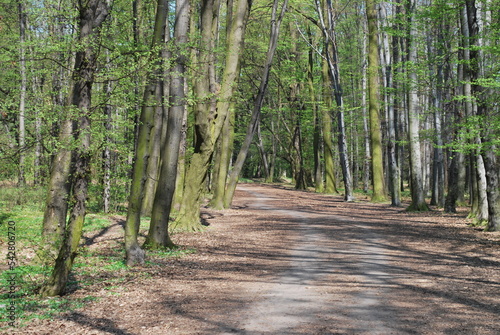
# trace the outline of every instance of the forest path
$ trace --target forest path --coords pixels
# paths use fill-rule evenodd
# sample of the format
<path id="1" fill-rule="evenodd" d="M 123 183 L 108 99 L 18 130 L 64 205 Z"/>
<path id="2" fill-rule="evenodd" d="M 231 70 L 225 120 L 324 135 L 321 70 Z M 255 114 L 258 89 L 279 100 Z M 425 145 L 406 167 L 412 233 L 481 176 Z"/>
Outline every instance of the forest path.
<path id="1" fill-rule="evenodd" d="M 386 307 L 384 300 L 389 298 L 386 282 L 392 280 L 392 275 L 387 272 L 387 250 L 380 246 L 385 245 L 380 237 L 368 226 L 351 219 L 351 212 L 346 212 L 344 216 L 328 216 L 329 225 L 343 226 L 343 229 L 336 229 L 334 238 L 331 233 L 309 208 L 301 210 L 283 209 L 283 199 L 256 192 L 255 187 L 244 185 L 238 188 L 248 194 L 248 209 L 259 211 L 295 220 L 298 224 L 295 240 L 290 244 L 288 269 L 266 283 L 258 282 L 251 291 L 250 296 L 257 296 L 262 298 L 237 313 L 242 315 L 239 321 L 239 333 L 248 334 L 290 334 L 322 324 L 323 331 L 329 333 L 328 329 L 351 331 L 357 334 L 403 334 L 394 315 Z M 326 293 L 321 287 L 343 285 L 344 281 L 336 282 L 334 276 L 352 279 L 363 290 L 348 292 L 337 288 L 335 296 Z M 324 325 L 325 321 L 332 318 L 331 313 L 340 313 L 337 318 L 338 325 Z"/>

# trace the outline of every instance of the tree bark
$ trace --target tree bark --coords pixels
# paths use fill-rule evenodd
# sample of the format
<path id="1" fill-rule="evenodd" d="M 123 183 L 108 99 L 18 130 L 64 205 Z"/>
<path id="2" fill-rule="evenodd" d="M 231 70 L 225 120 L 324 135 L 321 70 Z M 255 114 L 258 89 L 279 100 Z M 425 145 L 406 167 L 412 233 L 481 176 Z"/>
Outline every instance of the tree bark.
<path id="1" fill-rule="evenodd" d="M 500 166 L 496 151 L 496 147 L 493 143 L 497 136 L 493 130 L 487 127 L 482 129 L 481 135 L 482 153 L 477 157 L 483 159 L 485 171 L 486 190 L 488 211 L 487 226 L 486 230 L 491 231 L 496 231 L 500 230 L 500 185 L 499 176 Z M 482 56 L 479 30 L 480 26 L 476 2 L 475 0 L 466 0 L 465 4 L 466 6 L 470 45 L 470 70 L 472 82 L 471 97 L 474 97 L 476 112 L 479 117 L 484 121 L 490 120 L 492 116 L 485 99 L 486 90 L 478 81 L 484 74 L 481 64 L 483 63 Z"/>
<path id="2" fill-rule="evenodd" d="M 195 109 L 195 139 L 194 152 L 187 170 L 185 180 L 184 193 L 178 218 L 175 223 L 176 227 L 187 230 L 201 230 L 200 219 L 200 208 L 201 196 L 216 141 L 219 136 L 230 106 L 232 97 L 236 87 L 235 83 L 239 75 L 240 63 L 244 37 L 251 1 L 245 0 L 234 1 L 234 11 L 231 28 L 226 40 L 227 46 L 227 56 L 215 113 L 210 111 L 210 106 L 202 100 L 208 99 L 211 94 L 208 86 L 209 82 L 201 75 L 195 85 L 195 93 L 200 100 Z M 212 29 L 211 18 L 202 19 L 202 42 L 210 43 Z M 202 17 L 213 14 L 208 0 L 208 4 L 204 2 Z M 201 73 L 208 73 L 201 67 Z M 199 63 L 204 63 L 202 58 Z"/>
<path id="3" fill-rule="evenodd" d="M 323 147 L 323 151 L 325 163 L 325 184 L 324 193 L 329 194 L 338 194 L 335 173 L 335 166 L 333 153 L 334 147 L 332 137 L 332 109 L 331 86 L 327 61 L 323 58 L 322 65 L 323 98 L 322 121 Z"/>
<path id="4" fill-rule="evenodd" d="M 353 192 L 352 180 L 350 168 L 344 116 L 343 95 L 340 81 L 338 52 L 336 44 L 333 16 L 333 9 L 330 1 L 323 1 L 322 7 L 317 0 L 316 1 L 316 6 L 319 14 L 321 27 L 325 41 L 325 46 L 326 58 L 328 65 L 329 75 L 332 87 L 332 94 L 338 107 L 336 112 L 338 131 L 338 145 L 344 183 L 345 192 L 344 197 L 344 201 L 354 201 L 355 199 Z M 324 16 L 326 16 L 326 22 Z"/>
<path id="5" fill-rule="evenodd" d="M 380 113 L 379 93 L 380 89 L 379 78 L 379 63 L 378 40 L 378 25 L 376 4 L 375 0 L 365 0 L 367 10 L 366 11 L 368 26 L 368 84 L 369 106 L 370 132 L 371 163 L 372 177 L 372 183 L 373 193 L 371 199 L 372 202 L 382 202 L 387 200 L 385 185 L 382 146 L 382 137 L 379 112 Z"/>
<path id="6" fill-rule="evenodd" d="M 137 240 L 139 230 L 144 194 L 144 187 L 146 182 L 149 160 L 151 133 L 154 123 L 156 110 L 154 107 L 157 103 L 157 99 L 156 95 L 160 84 L 160 77 L 159 73 L 151 74 L 144 91 L 143 104 L 140 117 L 132 180 L 125 229 L 125 243 L 126 259 L 127 265 L 131 266 L 137 263 L 142 264 L 144 260 L 145 253 L 140 247 Z M 152 52 L 151 57 L 158 57 L 157 49 L 164 39 L 165 28 L 168 12 L 168 0 L 160 0 L 157 5 L 154 32 L 151 45 Z"/>
<path id="7" fill-rule="evenodd" d="M 410 151 L 411 187 L 411 203 L 408 210 L 417 211 L 426 211 L 428 208 L 425 199 L 423 184 L 423 175 L 419 129 L 418 95 L 417 90 L 417 71 L 416 67 L 417 61 L 417 46 L 415 41 L 418 33 L 414 16 L 416 12 L 417 1 L 412 0 L 410 4 L 410 9 L 408 15 L 410 15 L 409 22 L 410 26 L 409 30 L 408 47 L 408 62 L 410 67 L 408 71 L 408 136 Z"/>
<path id="8" fill-rule="evenodd" d="M 19 103 L 19 115 L 18 119 L 19 123 L 18 142 L 19 154 L 18 187 L 26 186 L 25 167 L 25 136 L 26 138 L 25 121 L 27 84 L 26 61 L 25 57 L 26 51 L 25 41 L 26 39 L 26 14 L 23 0 L 18 0 L 19 29 L 20 37 L 20 61 L 19 59 L 21 81 Z"/>
<path id="9" fill-rule="evenodd" d="M 397 157 L 397 116 L 396 114 L 397 110 L 395 107 L 397 103 L 397 98 L 394 93 L 396 90 L 396 85 L 394 82 L 393 65 L 399 57 L 399 48 L 398 39 L 394 38 L 392 41 L 392 51 L 389 41 L 389 37 L 387 33 L 384 33 L 383 41 L 383 48 L 385 57 L 384 72 L 385 70 L 386 85 L 390 90 L 386 93 L 387 109 L 388 136 L 387 147 L 388 154 L 389 190 L 391 198 L 391 206 L 401 206 L 400 174 L 399 163 Z M 383 7 L 382 14 L 382 19 L 385 20 L 386 16 L 386 11 Z"/>
<path id="10" fill-rule="evenodd" d="M 97 63 L 97 51 L 95 46 L 101 25 L 109 13 L 109 3 L 99 0 L 91 0 L 79 7 L 79 41 L 84 44 L 84 49 L 77 52 L 73 75 L 74 85 L 72 93 L 72 105 L 76 107 L 81 114 L 77 121 L 74 130 L 74 136 L 79 145 L 74 154 L 75 159 L 73 171 L 72 200 L 73 204 L 64 238 L 54 268 L 50 277 L 40 290 L 42 296 L 63 295 L 68 279 L 79 245 L 86 213 L 86 205 L 90 168 L 90 140 L 91 136 L 90 117 L 92 86 Z"/>
<path id="11" fill-rule="evenodd" d="M 158 185 L 152 210 L 151 222 L 149 232 L 145 242 L 145 246 L 150 249 L 172 248 L 176 245 L 170 240 L 168 229 L 173 200 L 175 192 L 177 173 L 177 167 L 181 140 L 182 124 L 186 102 L 184 88 L 184 84 L 187 58 L 185 52 L 188 40 L 189 20 L 190 7 L 189 6 L 189 0 L 177 0 L 176 5 L 176 15 L 174 37 L 178 56 L 171 76 L 170 101 L 170 108 L 167 119 L 167 127 L 166 140 L 161 155 L 162 160 Z"/>

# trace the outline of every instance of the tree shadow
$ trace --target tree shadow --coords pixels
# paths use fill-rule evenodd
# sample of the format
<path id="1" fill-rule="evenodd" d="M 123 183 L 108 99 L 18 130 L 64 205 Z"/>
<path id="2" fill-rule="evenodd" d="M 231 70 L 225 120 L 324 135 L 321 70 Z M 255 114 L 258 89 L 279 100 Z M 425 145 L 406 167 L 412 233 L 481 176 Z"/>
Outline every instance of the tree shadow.
<path id="1" fill-rule="evenodd" d="M 135 335 L 135 334 L 128 332 L 117 327 L 114 321 L 106 318 L 93 318 L 89 316 L 79 312 L 74 311 L 68 314 L 62 318 L 66 320 L 75 322 L 81 325 L 91 327 L 97 330 L 112 334 L 119 335 Z"/>

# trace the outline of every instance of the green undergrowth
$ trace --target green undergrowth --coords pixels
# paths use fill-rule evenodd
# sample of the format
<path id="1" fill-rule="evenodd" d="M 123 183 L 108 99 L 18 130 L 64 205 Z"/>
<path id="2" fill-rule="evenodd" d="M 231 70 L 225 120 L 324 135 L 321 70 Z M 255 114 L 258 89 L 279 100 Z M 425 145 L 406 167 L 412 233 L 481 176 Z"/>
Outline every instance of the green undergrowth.
<path id="1" fill-rule="evenodd" d="M 125 284 L 132 283 L 157 275 L 159 267 L 164 266 L 171 258 L 180 258 L 197 250 L 181 247 L 171 250 L 148 251 L 145 265 L 128 269 L 124 261 L 124 244 L 123 237 L 113 238 L 106 244 L 96 244 L 94 237 L 99 237 L 106 233 L 116 221 L 112 215 L 96 214 L 87 214 L 84 226 L 84 238 L 69 278 L 66 295 L 61 297 L 41 298 L 38 294 L 40 287 L 50 274 L 51 267 L 39 263 L 36 253 L 41 242 L 41 225 L 43 218 L 43 213 L 40 208 L 29 202 L 20 205 L 13 201 L 6 206 L 6 197 L 2 195 L 0 201 L 0 329 L 9 328 L 9 306 L 15 306 L 16 327 L 21 327 L 32 319 L 50 319 L 83 307 L 88 303 L 113 295 L 120 295 L 125 289 Z M 9 225 L 15 228 L 15 237 L 11 238 L 15 243 L 15 258 L 8 260 Z M 140 233 L 143 237 L 147 232 L 150 219 L 145 217 L 141 219 Z M 9 264 L 14 264 L 10 270 Z M 91 242 L 91 246 L 85 245 Z"/>

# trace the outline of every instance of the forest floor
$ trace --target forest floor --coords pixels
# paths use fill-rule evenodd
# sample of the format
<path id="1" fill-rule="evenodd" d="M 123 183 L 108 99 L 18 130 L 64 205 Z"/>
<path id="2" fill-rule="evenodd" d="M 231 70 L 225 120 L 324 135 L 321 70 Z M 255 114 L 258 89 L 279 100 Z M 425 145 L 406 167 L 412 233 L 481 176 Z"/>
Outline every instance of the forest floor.
<path id="1" fill-rule="evenodd" d="M 117 279 L 117 285 L 103 285 L 96 277 L 89 285 L 78 287 L 68 294 L 68 298 L 94 297 L 81 308 L 57 316 L 49 320 L 33 320 L 21 328 L 6 330 L 0 334 L 119 334 L 123 335 L 162 334 L 425 334 L 500 334 L 500 234 L 484 232 L 468 225 L 465 210 L 453 215 L 435 209 L 429 212 L 413 213 L 384 204 L 371 204 L 364 198 L 352 203 L 343 202 L 341 197 L 287 189 L 277 185 L 242 184 L 238 188 L 232 209 L 220 211 L 203 208 L 203 217 L 208 229 L 198 233 L 175 234 L 172 239 L 186 250 L 197 250 L 175 258 L 149 258 L 146 266 L 127 270 L 117 270 L 106 275 Z M 89 249 L 104 256 L 119 253 L 123 244 L 123 218 L 117 217 L 110 228 L 86 235 L 86 242 Z M 84 278 L 76 278 L 77 282 L 89 282 Z"/>

